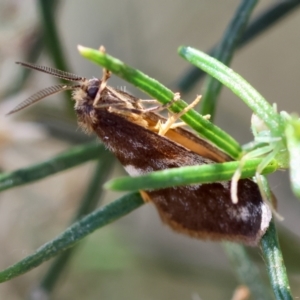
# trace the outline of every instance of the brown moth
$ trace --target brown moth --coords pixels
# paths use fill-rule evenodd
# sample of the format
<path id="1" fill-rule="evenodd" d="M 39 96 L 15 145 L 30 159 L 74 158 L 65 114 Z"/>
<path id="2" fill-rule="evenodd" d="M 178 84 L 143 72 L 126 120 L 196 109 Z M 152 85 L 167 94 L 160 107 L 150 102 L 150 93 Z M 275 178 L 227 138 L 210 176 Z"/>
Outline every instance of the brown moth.
<path id="1" fill-rule="evenodd" d="M 142 175 L 154 171 L 185 166 L 208 164 L 231 161 L 230 157 L 195 134 L 181 127 L 168 126 L 162 135 L 160 130 L 167 120 L 157 113 L 158 107 L 145 109 L 141 100 L 123 91 L 112 88 L 106 84 L 110 74 L 106 70 L 102 79 L 88 79 L 73 74 L 50 68 L 27 63 L 18 63 L 25 67 L 47 73 L 66 80 L 78 82 L 74 85 L 60 85 L 49 87 L 35 94 L 16 107 L 11 113 L 18 111 L 50 95 L 66 90 L 72 90 L 79 125 L 87 132 L 95 132 L 109 150 L 113 152 L 130 176 Z M 272 214 L 267 204 L 263 201 L 256 183 L 249 179 L 241 179 L 238 183 L 238 203 L 232 203 L 230 190 L 231 182 L 227 181 L 176 187 L 141 192 L 143 199 L 154 203 L 163 221 L 176 231 L 184 233 L 196 238 L 239 242 L 253 246 L 257 244 L 268 227 Z"/>

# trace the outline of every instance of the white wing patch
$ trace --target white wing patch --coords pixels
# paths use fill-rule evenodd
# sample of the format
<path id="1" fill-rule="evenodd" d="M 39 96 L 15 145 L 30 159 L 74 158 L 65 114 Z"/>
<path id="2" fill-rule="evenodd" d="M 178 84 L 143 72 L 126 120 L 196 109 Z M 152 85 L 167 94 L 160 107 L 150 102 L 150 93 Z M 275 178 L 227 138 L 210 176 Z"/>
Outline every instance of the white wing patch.
<path id="1" fill-rule="evenodd" d="M 262 214 L 261 221 L 261 225 L 260 227 L 261 231 L 265 232 L 268 227 L 272 217 L 272 213 L 271 210 L 266 203 L 263 202 L 261 205 L 261 216 Z"/>
<path id="2" fill-rule="evenodd" d="M 150 167 L 149 167 L 146 169 L 136 168 L 136 167 L 132 165 L 128 165 L 123 167 L 125 168 L 125 169 L 128 174 L 133 177 L 137 176 L 144 175 L 154 170 Z"/>

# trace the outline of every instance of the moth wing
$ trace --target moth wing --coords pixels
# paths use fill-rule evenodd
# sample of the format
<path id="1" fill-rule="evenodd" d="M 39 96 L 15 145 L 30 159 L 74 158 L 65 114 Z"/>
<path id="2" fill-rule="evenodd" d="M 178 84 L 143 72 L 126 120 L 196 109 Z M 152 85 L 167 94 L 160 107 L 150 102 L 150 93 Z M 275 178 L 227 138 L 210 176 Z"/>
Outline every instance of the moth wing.
<path id="1" fill-rule="evenodd" d="M 194 237 L 218 240 L 229 240 L 237 242 L 242 242 L 249 245 L 256 245 L 266 230 L 271 218 L 270 208 L 263 202 L 257 185 L 249 179 L 243 179 L 238 182 L 238 196 L 239 200 L 237 204 L 232 204 L 230 192 L 230 181 L 175 187 L 151 191 L 141 191 L 143 198 L 154 203 L 163 221 L 177 231 L 189 234 Z M 198 154 L 163 136 L 157 134 L 145 128 L 127 120 L 123 117 L 105 110 L 97 111 L 97 122 L 93 129 L 106 145 L 117 157 L 130 175 L 135 176 L 145 174 L 153 171 L 192 165 L 210 164 L 215 162 Z"/>

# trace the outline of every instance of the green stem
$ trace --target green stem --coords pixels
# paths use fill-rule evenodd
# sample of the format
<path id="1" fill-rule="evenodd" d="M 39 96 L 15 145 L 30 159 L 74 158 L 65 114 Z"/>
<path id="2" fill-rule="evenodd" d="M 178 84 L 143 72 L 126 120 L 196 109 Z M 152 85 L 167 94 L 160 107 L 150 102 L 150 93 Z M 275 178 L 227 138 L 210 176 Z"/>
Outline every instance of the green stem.
<path id="1" fill-rule="evenodd" d="M 135 191 L 147 189 L 156 189 L 200 183 L 208 183 L 229 180 L 231 180 L 234 173 L 240 166 L 240 162 L 233 161 L 235 162 L 220 163 L 197 166 L 188 166 L 157 171 L 144 175 L 136 177 L 125 177 L 113 179 L 105 184 L 105 188 L 121 191 Z M 261 163 L 261 159 L 252 159 L 245 162 L 242 171 L 241 178 L 248 178 L 254 176 L 258 165 Z M 277 170 L 277 165 L 275 161 L 273 161 L 263 170 L 263 174 L 271 173 Z"/>

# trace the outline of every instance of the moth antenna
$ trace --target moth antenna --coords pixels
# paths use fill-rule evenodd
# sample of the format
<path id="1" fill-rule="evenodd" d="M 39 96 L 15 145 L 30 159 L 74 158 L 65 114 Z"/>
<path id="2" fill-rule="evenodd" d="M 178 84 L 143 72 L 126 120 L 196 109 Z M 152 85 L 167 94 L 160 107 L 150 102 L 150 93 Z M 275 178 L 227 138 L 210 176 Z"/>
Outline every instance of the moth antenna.
<path id="1" fill-rule="evenodd" d="M 66 85 L 56 85 L 44 89 L 34 94 L 22 102 L 18 105 L 12 110 L 6 115 L 8 115 L 12 114 L 25 108 L 36 102 L 37 102 L 51 95 L 67 90 L 72 90 L 81 86 L 77 85 L 70 86 Z"/>
<path id="2" fill-rule="evenodd" d="M 86 78 L 76 75 L 72 73 L 67 72 L 49 67 L 45 66 L 36 65 L 31 63 L 17 62 L 15 63 L 23 66 L 27 68 L 43 72 L 47 74 L 49 74 L 59 78 L 71 81 L 85 81 L 86 79 Z"/>

